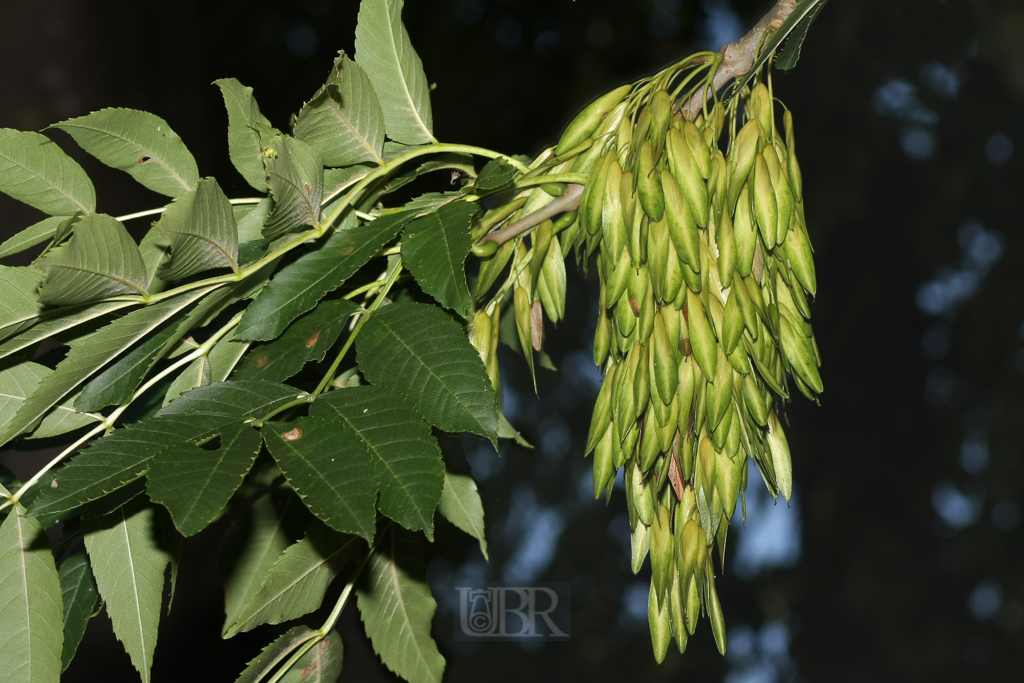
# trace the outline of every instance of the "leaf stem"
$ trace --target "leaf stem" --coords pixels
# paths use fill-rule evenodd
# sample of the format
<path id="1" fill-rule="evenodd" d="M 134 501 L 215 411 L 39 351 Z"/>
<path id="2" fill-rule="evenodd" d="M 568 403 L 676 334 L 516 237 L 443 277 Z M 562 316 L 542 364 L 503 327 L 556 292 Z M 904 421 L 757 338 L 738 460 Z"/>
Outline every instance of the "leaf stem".
<path id="1" fill-rule="evenodd" d="M 157 383 L 177 370 L 198 358 L 206 355 L 219 340 L 238 324 L 242 316 L 240 312 L 202 344 L 151 378 L 135 390 L 130 398 L 119 406 L 96 426 L 56 456 L 19 488 L 11 497 L 8 502 L 0 505 L 0 510 L 11 504 L 17 504 L 27 490 L 36 483 L 67 456 L 87 441 L 102 431 L 112 429 L 115 422 L 132 403 Z"/>
<path id="2" fill-rule="evenodd" d="M 542 185 L 552 183 L 561 183 L 585 185 L 589 179 L 590 173 L 562 173 L 560 174 L 550 174 L 525 178 L 515 183 L 515 188 L 522 188 Z"/>
<path id="3" fill-rule="evenodd" d="M 326 637 L 334 627 L 352 593 L 356 581 L 361 574 L 383 534 L 378 534 L 378 540 L 365 554 L 343 590 L 330 614 L 321 628 L 314 632 L 312 637 L 305 641 L 301 645 L 267 683 L 278 683 L 298 661 L 302 656 Z"/>
<path id="4" fill-rule="evenodd" d="M 161 214 L 165 211 L 167 206 L 141 211 L 134 213 L 116 217 L 115 219 L 121 222 L 153 215 Z M 230 204 L 235 205 L 255 204 L 261 202 L 264 197 L 255 197 L 251 198 L 241 198 L 229 199 Z"/>

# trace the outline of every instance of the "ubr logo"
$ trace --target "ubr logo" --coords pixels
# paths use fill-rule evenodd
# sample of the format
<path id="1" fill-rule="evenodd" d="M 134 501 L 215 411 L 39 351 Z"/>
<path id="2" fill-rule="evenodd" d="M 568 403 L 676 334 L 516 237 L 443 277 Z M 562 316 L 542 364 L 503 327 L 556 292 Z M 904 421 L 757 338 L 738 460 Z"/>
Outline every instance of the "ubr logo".
<path id="1" fill-rule="evenodd" d="M 458 595 L 458 609 L 455 615 L 454 639 L 460 641 L 532 639 L 569 640 L 571 629 L 571 583 L 545 583 L 532 586 L 487 585 L 483 586 L 462 586 L 456 588 Z"/>

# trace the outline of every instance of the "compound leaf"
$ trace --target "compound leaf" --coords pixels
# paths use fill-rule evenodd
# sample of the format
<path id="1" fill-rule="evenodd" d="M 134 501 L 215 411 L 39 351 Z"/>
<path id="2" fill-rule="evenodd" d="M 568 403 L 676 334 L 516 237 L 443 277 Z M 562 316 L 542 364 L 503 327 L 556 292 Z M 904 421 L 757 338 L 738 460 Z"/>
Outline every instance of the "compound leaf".
<path id="1" fill-rule="evenodd" d="M 169 259 L 163 262 L 157 272 L 157 277 L 166 280 L 178 280 L 213 268 L 230 268 L 237 273 L 238 257 L 238 231 L 231 204 L 213 177 L 199 180 L 197 190 L 180 196 L 166 209 L 157 226 L 169 247 Z"/>
<path id="2" fill-rule="evenodd" d="M 328 81 L 300 111 L 295 124 L 295 136 L 320 151 L 327 166 L 348 166 L 364 162 L 380 165 L 384 163 L 382 153 L 385 134 L 384 117 L 376 94 L 371 83 L 363 69 L 342 52 L 336 60 Z"/>
<path id="3" fill-rule="evenodd" d="M 440 500 L 443 486 L 444 466 L 439 447 L 429 428 L 404 399 L 388 390 L 377 387 L 362 386 L 341 389 L 322 396 L 311 408 L 311 416 L 324 418 L 347 427 L 371 455 L 380 495 L 378 506 L 381 512 L 412 531 L 423 530 L 428 539 L 433 540 L 433 513 Z"/>
<path id="4" fill-rule="evenodd" d="M 399 143 L 413 145 L 437 142 L 432 133 L 432 116 L 429 95 L 429 85 L 420 59 L 412 45 L 409 35 L 401 20 L 403 0 L 363 0 L 360 5 L 355 38 L 356 61 L 365 71 L 380 101 L 389 138 Z"/>
<path id="5" fill-rule="evenodd" d="M 76 223 L 71 239 L 52 250 L 35 264 L 47 274 L 39 290 L 39 301 L 45 305 L 52 306 L 79 304 L 107 297 L 126 294 L 143 295 L 147 293 L 148 280 L 144 261 L 138 247 L 120 222 L 113 217 L 102 214 L 89 214 Z"/>
<path id="6" fill-rule="evenodd" d="M 144 683 L 149 682 L 160 617 L 165 571 L 171 560 L 171 555 L 158 544 L 159 533 L 154 507 L 141 505 L 139 498 L 108 515 L 84 519 L 85 543 L 100 595 L 105 602 L 115 635 L 124 647 Z"/>
<path id="7" fill-rule="evenodd" d="M 77 212 L 90 213 L 95 210 L 95 189 L 83 168 L 43 134 L 0 128 L 0 191 L 35 208 L 53 216 L 69 216 Z"/>
<path id="8" fill-rule="evenodd" d="M 441 497 L 439 508 L 440 513 L 454 525 L 479 541 L 481 552 L 488 560 L 487 545 L 484 530 L 484 513 L 482 504 L 475 481 L 469 476 L 445 472 L 444 488 Z"/>
<path id="9" fill-rule="evenodd" d="M 170 512 L 176 528 L 185 536 L 192 536 L 207 526 L 219 516 L 251 467 L 260 449 L 261 441 L 258 431 L 247 425 L 235 424 L 223 428 L 219 435 L 219 448 L 212 450 L 188 444 L 163 449 L 155 455 L 150 463 L 147 479 L 147 490 L 152 500 L 165 506 Z"/>
<path id="10" fill-rule="evenodd" d="M 370 382 L 387 388 L 407 398 L 430 424 L 449 432 L 473 432 L 496 442 L 498 421 L 496 397 L 479 356 L 458 324 L 436 306 L 403 301 L 384 307 L 370 316 L 356 343 L 359 367 Z"/>
<path id="11" fill-rule="evenodd" d="M 83 549 L 79 549 L 63 560 L 58 571 L 63 600 L 64 635 L 62 659 L 62 670 L 66 670 L 73 659 L 84 634 L 88 621 L 95 615 L 98 598 L 97 586 L 86 553 Z"/>
<path id="12" fill-rule="evenodd" d="M 470 224 L 478 209 L 477 204 L 463 200 L 459 200 L 441 205 L 437 209 L 415 219 L 408 224 L 403 232 L 402 249 L 403 258 L 422 289 L 443 305 L 462 316 L 466 316 L 472 301 L 466 281 L 464 264 L 471 247 Z"/>
<path id="13" fill-rule="evenodd" d="M 262 228 L 263 237 L 275 239 L 304 225 L 318 226 L 323 187 L 323 159 L 320 152 L 300 140 L 284 135 L 273 137 L 266 151 L 269 156 L 266 166 L 270 191 L 276 203 L 274 210 Z"/>
<path id="14" fill-rule="evenodd" d="M 343 299 L 320 302 L 314 310 L 291 323 L 282 335 L 273 341 L 255 347 L 240 365 L 233 375 L 234 379 L 264 379 L 274 381 L 283 381 L 298 373 L 308 361 L 322 361 L 328 349 L 332 347 L 347 324 L 350 316 L 360 309 L 358 305 Z"/>
<path id="15" fill-rule="evenodd" d="M 361 543 L 353 536 L 339 534 L 317 522 L 305 537 L 285 550 L 264 578 L 258 591 L 249 601 L 238 618 L 224 635 L 228 638 L 262 624 L 276 624 L 302 616 L 320 607 L 326 590 Z"/>
<path id="16" fill-rule="evenodd" d="M 360 225 L 347 226 L 337 231 L 320 248 L 306 254 L 279 271 L 259 295 L 248 307 L 237 328 L 236 339 L 263 341 L 273 339 L 282 333 L 292 320 L 311 309 L 328 293 L 339 287 L 383 247 L 388 242 L 396 236 L 401 228 L 413 217 L 413 213 L 401 212 Z"/>
<path id="17" fill-rule="evenodd" d="M 44 532 L 39 522 L 24 515 L 21 507 L 16 505 L 0 526 L 0 657 L 5 681 L 12 683 L 54 683 L 59 681 L 61 670 L 61 653 L 63 640 L 61 587 L 51 551 Z"/>
<path id="18" fill-rule="evenodd" d="M 427 583 L 423 577 L 422 551 L 417 540 L 410 534 L 392 527 L 374 550 L 367 569 L 368 587 L 358 589 L 358 606 L 365 629 L 376 652 L 390 670 L 412 683 L 440 683 L 446 663 L 430 634 L 430 628 L 436 605 Z"/>
<path id="19" fill-rule="evenodd" d="M 133 311 L 95 332 L 73 342 L 67 355 L 57 366 L 53 373 L 46 376 L 35 391 L 22 405 L 15 416 L 4 428 L 0 436 L 0 446 L 23 432 L 35 426 L 40 418 L 77 386 L 179 311 L 205 294 L 207 290 L 194 290 L 142 309 Z"/>
<path id="20" fill-rule="evenodd" d="M 196 162 L 180 138 L 163 119 L 147 112 L 120 108 L 108 108 L 53 125 L 68 133 L 84 150 L 106 165 L 126 172 L 142 185 L 163 195 L 174 197 L 194 189 L 199 178 Z"/>
<path id="21" fill-rule="evenodd" d="M 253 188 L 260 192 L 267 192 L 266 174 L 262 156 L 263 142 L 268 139 L 277 132 L 260 112 L 254 97 L 252 88 L 246 87 L 233 77 L 213 81 L 221 90 L 228 116 L 228 140 L 229 156 L 236 169 Z"/>

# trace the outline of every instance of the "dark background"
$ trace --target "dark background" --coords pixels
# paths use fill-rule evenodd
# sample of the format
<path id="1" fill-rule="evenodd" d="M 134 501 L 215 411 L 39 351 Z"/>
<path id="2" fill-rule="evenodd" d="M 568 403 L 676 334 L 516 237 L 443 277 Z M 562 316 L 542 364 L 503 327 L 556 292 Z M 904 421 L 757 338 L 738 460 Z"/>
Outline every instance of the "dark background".
<path id="1" fill-rule="evenodd" d="M 568 317 L 545 341 L 559 372 L 539 371 L 540 399 L 533 397 L 521 358 L 503 357 L 509 418 L 538 449 L 532 452 L 502 444 L 500 457 L 474 441 L 464 447 L 484 498 L 491 552 L 489 565 L 468 539 L 441 521 L 427 568 L 440 606 L 433 631 L 448 662 L 446 680 L 724 680 L 730 683 L 785 681 L 981 681 L 1017 679 L 1024 659 L 1021 424 L 1024 413 L 1024 234 L 1020 227 L 1024 125 L 1024 7 L 1016 0 L 835 0 L 813 27 L 796 71 L 775 79 L 775 92 L 794 112 L 810 233 L 816 249 L 819 295 L 812 307 L 826 390 L 819 408 L 798 397 L 789 408 L 796 488 L 793 506 L 771 506 L 752 475 L 748 527 L 730 538 L 725 574 L 717 582 L 729 627 L 729 655 L 718 656 L 705 620 L 682 657 L 672 650 L 661 667 L 653 663 L 646 623 L 646 577 L 629 573 L 627 524 L 621 490 L 607 507 L 591 499 L 589 463 L 581 458 L 597 377 L 590 358 L 597 283 L 570 267 Z M 326 76 L 336 49 L 352 50 L 356 0 L 145 3 L 104 0 L 40 0 L 5 4 L 0 56 L 0 126 L 31 130 L 110 105 L 146 109 L 164 117 L 189 145 L 204 175 L 215 175 L 231 197 L 250 193 L 226 159 L 224 107 L 212 80 L 230 75 L 253 87 L 263 112 L 281 129 Z M 564 122 L 592 97 L 700 49 L 715 49 L 753 23 L 769 4 L 766 0 L 542 0 L 410 0 L 403 16 L 432 83 L 436 137 L 530 155 L 555 141 Z M 220 588 L 212 567 L 223 526 L 220 522 L 186 548 L 173 612 L 162 620 L 152 679 L 229 681 L 281 629 L 267 626 L 222 644 Z M 515 643 L 466 645 L 451 642 L 452 587 L 469 578 L 573 582 L 573 641 L 528 648 Z M 138 680 L 104 616 L 94 620 L 66 681 Z M 157 206 L 160 199 L 82 155 L 68 138 L 52 134 L 95 178 L 100 210 L 115 215 Z M 341 618 L 346 662 L 342 680 L 391 680 L 371 650 L 352 605 Z M 4 238 L 38 219 L 34 211 L 0 195 L 0 232 Z M 22 471 L 42 463 L 43 454 L 11 452 L 1 461 Z"/>

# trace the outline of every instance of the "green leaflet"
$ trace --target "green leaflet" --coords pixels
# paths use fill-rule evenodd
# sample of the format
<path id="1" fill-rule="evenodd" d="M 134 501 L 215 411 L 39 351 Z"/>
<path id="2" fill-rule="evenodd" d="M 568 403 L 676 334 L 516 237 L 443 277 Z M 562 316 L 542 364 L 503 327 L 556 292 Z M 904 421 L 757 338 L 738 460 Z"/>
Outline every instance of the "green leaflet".
<path id="1" fill-rule="evenodd" d="M 273 208 L 274 202 L 271 197 L 265 197 L 258 203 L 252 206 L 238 205 L 234 206 L 239 246 L 239 261 L 242 265 L 248 262 L 241 255 L 243 246 L 248 242 L 263 242 L 262 229 Z M 239 214 L 239 209 L 250 209 L 243 214 Z"/>
<path id="2" fill-rule="evenodd" d="M 254 97 L 252 88 L 246 87 L 233 77 L 213 81 L 221 90 L 228 116 L 228 146 L 230 159 L 235 168 L 254 189 L 264 193 L 268 191 L 264 166 L 261 154 L 265 142 L 278 132 L 260 112 Z"/>
<path id="3" fill-rule="evenodd" d="M 301 141 L 286 135 L 273 137 L 264 153 L 269 157 L 266 165 L 269 189 L 276 203 L 274 210 L 263 227 L 262 234 L 269 239 L 275 239 L 305 225 L 316 226 L 319 222 L 323 185 L 323 159 L 320 152 Z"/>
<path id="4" fill-rule="evenodd" d="M 811 25 L 828 0 L 821 0 L 810 11 L 804 20 L 800 20 L 793 29 L 785 45 L 779 53 L 775 61 L 776 67 L 783 70 L 789 70 L 795 67 L 800 57 L 802 46 Z"/>
<path id="5" fill-rule="evenodd" d="M 249 418 L 263 416 L 294 399 L 297 391 L 289 386 L 260 381 L 221 382 L 195 389 L 168 405 L 152 417 L 115 431 L 107 437 L 94 441 L 90 446 L 57 470 L 54 476 L 59 485 L 55 488 L 44 488 L 31 506 L 31 516 L 50 516 L 73 509 L 87 502 L 95 500 L 138 479 L 146 473 L 153 458 L 164 450 L 174 449 L 187 452 L 191 449 L 202 450 L 194 441 L 208 439 Z"/>
<path id="6" fill-rule="evenodd" d="M 238 232 L 231 204 L 213 177 L 199 180 L 197 190 L 180 195 L 164 212 L 157 226 L 169 247 L 169 259 L 161 264 L 157 272 L 158 277 L 165 280 L 178 280 L 213 268 L 230 268 L 237 273 L 238 257 Z"/>
<path id="7" fill-rule="evenodd" d="M 334 629 L 302 656 L 280 680 L 280 683 L 333 683 L 338 680 L 343 666 L 343 644 L 340 634 Z"/>
<path id="8" fill-rule="evenodd" d="M 367 568 L 368 585 L 358 588 L 358 606 L 364 626 L 376 652 L 390 671 L 413 683 L 440 683 L 446 663 L 430 635 L 430 625 L 437 605 L 423 576 L 422 551 L 415 537 L 392 526 L 373 552 Z"/>
<path id="9" fill-rule="evenodd" d="M 358 365 L 370 382 L 387 388 L 407 398 L 428 423 L 448 432 L 473 432 L 496 442 L 498 421 L 496 397 L 479 356 L 458 324 L 434 305 L 404 302 L 385 306 L 369 317 L 356 343 Z"/>
<path id="10" fill-rule="evenodd" d="M 482 168 L 473 185 L 479 192 L 491 192 L 511 186 L 517 172 L 516 168 L 504 158 L 500 157 L 491 160 Z"/>
<path id="11" fill-rule="evenodd" d="M 347 166 L 364 162 L 383 165 L 382 152 L 385 134 L 385 124 L 379 101 L 371 83 L 363 69 L 341 52 L 326 83 L 300 111 L 295 124 L 295 136 L 321 152 L 326 166 Z"/>
<path id="12" fill-rule="evenodd" d="M 63 641 L 61 587 L 51 551 L 41 524 L 23 514 L 23 508 L 15 506 L 0 526 L 0 655 L 5 683 L 57 683 L 61 672 L 61 653 Z"/>
<path id="13" fill-rule="evenodd" d="M 35 295 L 36 290 L 43 279 L 36 270 L 26 267 L 18 267 L 0 266 L 0 340 L 17 334 L 34 324 L 42 313 L 42 309 Z"/>
<path id="14" fill-rule="evenodd" d="M 256 657 L 249 662 L 246 668 L 237 679 L 235 683 L 257 683 L 265 680 L 269 680 L 268 676 L 278 665 L 282 663 L 301 645 L 316 636 L 317 632 L 306 626 L 294 626 L 265 647 Z"/>
<path id="15" fill-rule="evenodd" d="M 273 341 L 254 347 L 232 376 L 236 379 L 263 379 L 273 381 L 283 381 L 298 373 L 307 362 L 323 360 L 328 349 L 332 347 L 346 326 L 351 315 L 361 309 L 349 300 L 339 299 L 320 302 L 314 310 L 291 323 L 282 335 Z"/>
<path id="16" fill-rule="evenodd" d="M 27 398 L 32 394 L 46 376 L 54 372 L 47 367 L 27 361 L 0 371 L 0 428 L 7 425 Z M 57 406 L 46 416 L 30 438 L 43 438 L 65 433 L 96 422 L 96 418 L 79 412 L 68 401 Z"/>
<path id="17" fill-rule="evenodd" d="M 304 255 L 278 272 L 255 300 L 249 305 L 236 330 L 236 339 L 264 341 L 276 338 L 298 316 L 312 309 L 323 296 L 339 287 L 394 237 L 413 216 L 411 212 L 400 212 L 373 221 L 367 224 L 346 226 L 336 232 L 319 248 Z"/>
<path id="18" fill-rule="evenodd" d="M 82 218 L 75 226 L 71 239 L 52 250 L 35 264 L 46 273 L 46 278 L 39 289 L 39 301 L 48 306 L 79 304 L 117 295 L 146 295 L 148 282 L 145 265 L 138 247 L 118 220 L 103 214 L 90 214 Z"/>
<path id="19" fill-rule="evenodd" d="M 63 560 L 58 571 L 62 593 L 63 603 L 64 634 L 62 660 L 62 671 L 67 669 L 73 659 L 84 634 L 88 622 L 97 612 L 98 591 L 85 549 L 80 548 Z"/>
<path id="20" fill-rule="evenodd" d="M 205 294 L 209 290 L 194 290 L 148 307 L 133 311 L 116 320 L 109 325 L 73 343 L 66 357 L 57 366 L 54 372 L 43 379 L 37 390 L 24 402 L 12 421 L 5 426 L 0 436 L 0 446 L 23 432 L 35 426 L 40 418 L 78 385 L 180 310 Z"/>
<path id="21" fill-rule="evenodd" d="M 371 459 L 360 440 L 349 430 L 328 420 L 316 417 L 298 418 L 295 423 L 267 422 L 261 431 L 268 448 L 284 474 L 310 511 L 333 528 L 344 533 L 354 533 L 370 541 L 374 537 L 377 487 Z"/>
<path id="22" fill-rule="evenodd" d="M 226 380 L 249 347 L 249 342 L 235 341 L 233 329 L 219 341 L 206 356 L 198 358 L 183 370 L 167 389 L 162 406 L 165 406 L 182 395 L 195 388 Z"/>
<path id="23" fill-rule="evenodd" d="M 52 237 L 62 223 L 68 219 L 64 216 L 51 216 L 26 228 L 0 244 L 0 258 L 4 258 L 24 251 Z"/>
<path id="24" fill-rule="evenodd" d="M 134 302 L 117 301 L 98 303 L 86 306 L 76 306 L 59 309 L 48 315 L 44 314 L 42 319 L 26 330 L 0 343 L 0 358 L 6 357 L 50 337 L 60 337 L 64 332 L 98 319 L 114 311 L 138 305 Z M 6 299 L 6 291 L 0 298 L 1 302 Z"/>
<path id="25" fill-rule="evenodd" d="M 388 137 L 399 143 L 414 145 L 437 142 L 432 133 L 432 117 L 428 84 L 421 61 L 412 45 L 409 35 L 401 20 L 403 0 L 362 0 L 355 35 L 356 62 L 364 69 L 378 96 L 383 112 Z"/>
<path id="26" fill-rule="evenodd" d="M 406 401 L 390 391 L 379 387 L 359 386 L 334 391 L 320 397 L 311 407 L 310 414 L 315 417 L 321 417 L 348 428 L 370 454 L 380 494 L 378 507 L 381 512 L 412 531 L 423 530 L 428 540 L 433 540 L 433 513 L 441 499 L 444 482 L 444 466 L 439 447 L 429 428 Z"/>
<path id="27" fill-rule="evenodd" d="M 226 632 L 224 637 L 229 638 L 263 624 L 278 624 L 304 615 L 320 607 L 326 590 L 337 575 L 363 544 L 357 537 L 339 534 L 317 522 L 302 539 L 285 550 L 262 581 L 259 589 L 248 602 L 236 621 Z"/>
<path id="28" fill-rule="evenodd" d="M 89 177 L 81 166 L 60 149 L 58 145 L 42 134 L 8 129 L 0 129 L 0 191 L 45 213 L 55 216 L 68 216 L 79 212 L 90 213 L 95 210 L 95 192 Z"/>
<path id="29" fill-rule="evenodd" d="M 150 463 L 147 478 L 147 490 L 152 500 L 165 506 L 170 512 L 176 528 L 185 536 L 192 536 L 213 522 L 222 512 L 254 462 L 261 445 L 259 432 L 243 423 L 222 428 L 219 437 L 219 447 L 215 450 L 185 445 L 163 449 L 155 455 Z"/>
<path id="30" fill-rule="evenodd" d="M 488 560 L 487 544 L 484 531 L 484 512 L 475 481 L 469 476 L 445 472 L 444 486 L 438 510 L 447 519 L 457 527 L 478 540 L 483 557 Z"/>
<path id="31" fill-rule="evenodd" d="M 440 206 L 437 210 L 417 218 L 409 223 L 403 232 L 402 249 L 403 259 L 424 291 L 432 296 L 444 306 L 465 317 L 472 302 L 466 281 L 464 264 L 471 247 L 470 224 L 479 209 L 475 203 L 463 200 L 459 200 Z"/>
<path id="32" fill-rule="evenodd" d="M 309 519 L 296 495 L 289 490 L 283 489 L 268 495 L 261 496 L 235 519 L 226 533 L 220 554 L 219 571 L 225 593 L 225 619 L 222 629 L 222 637 L 237 620 L 242 611 L 259 589 L 274 564 L 284 551 L 302 535 L 295 528 L 299 522 Z"/>
<path id="33" fill-rule="evenodd" d="M 69 133 L 84 150 L 106 165 L 126 172 L 142 185 L 163 195 L 174 197 L 194 189 L 199 178 L 196 162 L 180 138 L 163 119 L 147 112 L 120 108 L 109 108 L 52 125 Z"/>
<path id="34" fill-rule="evenodd" d="M 100 595 L 103 599 L 116 636 L 123 645 L 143 683 L 149 682 L 160 617 L 165 571 L 171 560 L 169 553 L 160 546 L 155 509 L 138 498 L 131 503 L 104 517 L 84 519 L 85 543 Z"/>

